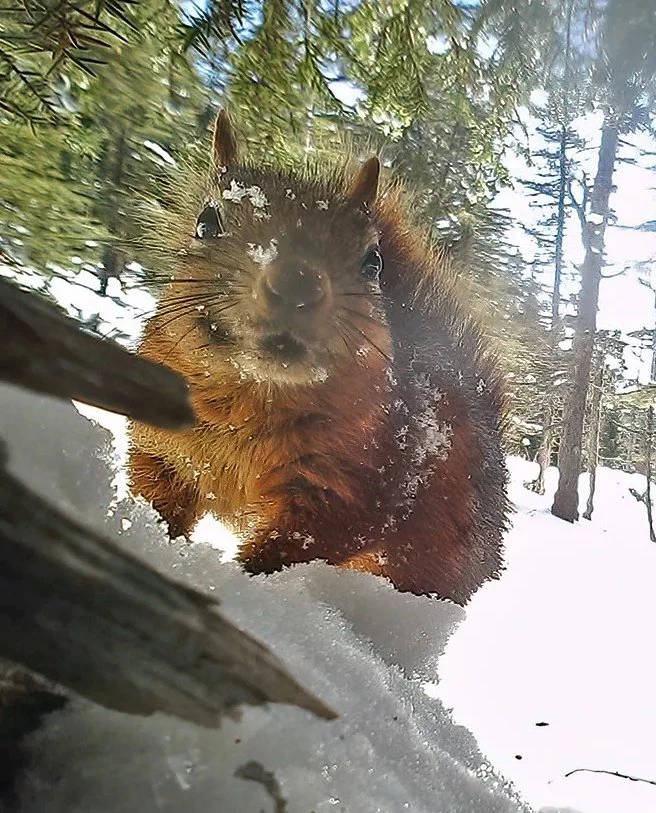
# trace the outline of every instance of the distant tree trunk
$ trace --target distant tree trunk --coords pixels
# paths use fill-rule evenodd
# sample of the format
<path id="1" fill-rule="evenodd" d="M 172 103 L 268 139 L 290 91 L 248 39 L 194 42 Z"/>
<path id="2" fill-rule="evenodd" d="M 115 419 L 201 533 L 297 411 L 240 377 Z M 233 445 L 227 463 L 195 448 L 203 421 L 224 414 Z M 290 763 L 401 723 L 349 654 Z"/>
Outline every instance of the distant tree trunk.
<path id="1" fill-rule="evenodd" d="M 541 495 L 545 494 L 545 474 L 550 464 L 553 441 L 553 430 L 554 406 L 552 397 L 549 397 L 545 406 L 543 417 L 544 426 L 542 439 L 536 455 L 536 462 L 538 463 L 539 469 L 536 479 L 525 484 L 526 488 Z"/>
<path id="2" fill-rule="evenodd" d="M 566 150 L 567 142 L 567 125 L 563 124 L 560 136 L 559 161 L 559 184 L 557 210 L 557 222 L 554 257 L 554 281 L 552 293 L 550 342 L 552 354 L 555 353 L 558 337 L 560 293 L 563 261 L 563 247 L 566 211 L 565 204 L 568 185 L 567 158 Z M 525 484 L 528 489 L 541 495 L 545 494 L 545 473 L 550 464 L 554 437 L 553 424 L 556 410 L 555 397 L 552 393 L 547 393 L 543 416 L 543 434 L 536 458 L 539 468 L 538 474 L 536 479 Z"/>
<path id="3" fill-rule="evenodd" d="M 559 171 L 556 230 L 554 253 L 554 279 L 551 304 L 551 329 L 550 333 L 552 356 L 555 352 L 559 322 L 559 310 L 563 261 L 563 248 L 565 229 L 567 191 L 569 187 L 569 177 L 567 157 L 569 114 L 569 79 L 572 12 L 574 3 L 570 0 L 567 15 L 566 43 L 564 77 L 563 119 L 561 123 L 559 146 Z M 541 495 L 545 494 L 545 473 L 550 464 L 554 435 L 553 427 L 555 412 L 555 396 L 548 392 L 543 414 L 543 436 L 536 458 L 539 468 L 537 479 L 525 484 L 527 488 Z"/>
<path id="4" fill-rule="evenodd" d="M 108 283 L 110 279 L 114 278 L 119 279 L 125 269 L 125 256 L 123 252 L 111 244 L 105 246 L 103 253 L 102 269 L 98 271 L 100 280 L 99 292 L 101 296 L 107 296 Z"/>
<path id="5" fill-rule="evenodd" d="M 595 376 L 592 386 L 592 394 L 590 423 L 588 443 L 588 462 L 590 486 L 584 518 L 590 520 L 594 509 L 594 500 L 596 484 L 596 471 L 598 463 L 599 445 L 601 418 L 601 405 L 603 393 L 605 366 L 603 355 L 600 351 L 597 363 Z"/>
<path id="6" fill-rule="evenodd" d="M 563 247 L 566 211 L 565 202 L 569 179 L 567 169 L 567 126 L 563 123 L 560 136 L 559 161 L 559 183 L 557 209 L 557 223 L 554 256 L 554 281 L 552 293 L 550 342 L 552 355 L 555 354 L 558 339 L 560 294 L 563 260 Z M 543 414 L 543 435 L 536 457 L 539 469 L 536 479 L 525 484 L 526 488 L 541 495 L 545 494 L 545 473 L 550 464 L 554 437 L 553 425 L 556 409 L 555 396 L 551 393 L 547 393 Z"/>
<path id="7" fill-rule="evenodd" d="M 654 408 L 650 405 L 647 415 L 647 438 L 646 461 L 646 475 L 647 481 L 645 499 L 646 504 L 651 542 L 656 542 L 656 536 L 653 523 L 651 493 L 652 461 L 653 424 L 654 414 Z"/>
<path id="8" fill-rule="evenodd" d="M 129 138 L 125 129 L 121 128 L 117 136 L 113 166 L 111 170 L 111 180 L 113 191 L 113 198 L 107 224 L 111 234 L 124 236 L 121 232 L 121 200 L 125 179 L 125 168 L 129 146 Z M 106 296 L 108 279 L 119 278 L 124 270 L 125 262 L 125 255 L 115 246 L 110 244 L 106 248 L 103 255 L 103 274 L 101 280 L 101 294 Z"/>
<path id="9" fill-rule="evenodd" d="M 654 306 L 655 318 L 654 327 L 652 333 L 652 352 L 651 371 L 650 378 L 651 382 L 656 382 L 656 290 L 653 290 L 654 296 Z"/>
<path id="10" fill-rule="evenodd" d="M 583 242 L 586 246 L 585 258 L 581 271 L 581 286 L 573 346 L 574 367 L 571 388 L 563 408 L 559 455 L 559 482 L 551 512 L 559 518 L 572 522 L 579 518 L 578 505 L 578 479 L 580 475 L 583 427 L 595 334 L 599 289 L 604 248 L 604 237 L 608 216 L 612 179 L 618 148 L 619 127 L 616 118 L 607 113 L 603 126 L 599 152 L 597 173 L 591 195 L 591 210 L 587 219 Z"/>
<path id="11" fill-rule="evenodd" d="M 628 418 L 631 422 L 631 426 L 628 432 L 628 441 L 626 451 L 626 464 L 624 470 L 627 471 L 633 471 L 634 467 L 635 451 L 635 441 L 636 435 L 634 429 L 634 417 L 632 411 L 629 414 Z"/>
<path id="12" fill-rule="evenodd" d="M 115 144 L 107 146 L 108 154 L 106 160 L 107 178 L 111 183 L 112 190 L 108 204 L 104 211 L 104 220 L 109 232 L 115 237 L 120 234 L 121 216 L 121 189 L 124 182 L 125 170 L 128 148 L 128 137 L 124 129 L 120 129 Z M 97 271 L 99 282 L 99 295 L 105 297 L 108 291 L 108 286 L 110 279 L 119 279 L 125 270 L 127 259 L 125 252 L 120 249 L 117 243 L 108 242 L 103 248 L 102 265 Z M 100 314 L 96 313 L 86 322 L 86 327 L 94 331 L 98 331 L 101 321 Z M 112 156 L 111 146 L 115 155 Z"/>

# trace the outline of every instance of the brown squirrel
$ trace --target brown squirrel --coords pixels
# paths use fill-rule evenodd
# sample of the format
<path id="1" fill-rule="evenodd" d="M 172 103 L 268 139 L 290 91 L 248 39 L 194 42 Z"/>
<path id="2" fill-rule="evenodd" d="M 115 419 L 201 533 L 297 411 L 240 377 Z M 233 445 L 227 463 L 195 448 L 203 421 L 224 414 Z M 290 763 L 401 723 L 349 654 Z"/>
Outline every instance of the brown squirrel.
<path id="1" fill-rule="evenodd" d="M 379 191 L 380 160 L 371 157 L 349 180 L 348 171 L 308 168 L 300 173 L 238 161 L 237 138 L 224 110 L 215 123 L 212 173 L 202 182 L 187 178 L 160 233 L 168 239 L 173 275 L 145 332 L 140 353 L 187 376 L 198 421 L 194 429 L 176 434 L 137 423 L 131 427 L 130 473 L 133 491 L 149 500 L 170 525 L 171 536 L 189 535 L 200 516 L 211 511 L 242 535 L 239 559 L 250 573 L 271 572 L 290 564 L 317 559 L 387 577 L 400 590 L 446 597 L 463 604 L 485 580 L 499 576 L 509 505 L 502 443 L 503 391 L 498 363 L 458 296 L 456 282 L 447 262 L 411 222 L 401 184 L 389 182 Z"/>

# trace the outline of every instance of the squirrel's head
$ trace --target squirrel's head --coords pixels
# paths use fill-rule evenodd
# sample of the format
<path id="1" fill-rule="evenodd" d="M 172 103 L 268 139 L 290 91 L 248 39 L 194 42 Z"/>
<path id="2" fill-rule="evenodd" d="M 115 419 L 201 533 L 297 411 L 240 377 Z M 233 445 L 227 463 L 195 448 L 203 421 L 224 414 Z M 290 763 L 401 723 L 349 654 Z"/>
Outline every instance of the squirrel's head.
<path id="1" fill-rule="evenodd" d="M 392 349 L 379 285 L 383 264 L 375 215 L 380 169 L 378 158 L 371 158 L 349 177 L 346 171 L 322 172 L 320 167 L 295 173 L 274 168 L 263 168 L 239 160 L 235 134 L 226 112 L 219 113 L 214 129 L 210 182 L 184 227 L 189 237 L 178 255 L 176 276 L 160 304 L 157 326 L 179 342 L 180 352 L 198 354 L 209 376 L 218 373 L 227 362 L 239 371 L 241 378 L 282 384 L 308 384 L 328 379 L 335 369 L 385 368 Z"/>

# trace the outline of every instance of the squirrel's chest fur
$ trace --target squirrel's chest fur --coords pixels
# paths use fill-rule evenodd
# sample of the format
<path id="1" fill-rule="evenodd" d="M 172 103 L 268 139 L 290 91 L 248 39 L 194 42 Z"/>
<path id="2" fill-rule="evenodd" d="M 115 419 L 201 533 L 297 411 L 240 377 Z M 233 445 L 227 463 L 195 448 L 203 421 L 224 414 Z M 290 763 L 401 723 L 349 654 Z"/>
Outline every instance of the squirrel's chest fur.
<path id="1" fill-rule="evenodd" d="M 396 443 L 394 392 L 385 376 L 375 383 L 363 376 L 341 375 L 338 371 L 324 381 L 301 390 L 240 381 L 228 371 L 220 386 L 206 380 L 194 382 L 194 373 L 189 371 L 192 398 L 199 421 L 194 429 L 181 433 L 168 433 L 142 425 L 132 427 L 132 441 L 141 450 L 161 458 L 196 494 L 203 511 L 210 511 L 231 523 L 239 525 L 240 517 L 265 512 L 268 501 L 291 485 L 330 492 L 346 503 L 362 508 L 363 499 L 378 499 L 385 471 L 391 473 Z M 160 337 L 153 341 L 147 336 L 141 352 L 156 360 L 172 362 L 171 354 L 166 352 Z M 173 364 L 178 369 L 185 370 L 185 359 L 173 356 Z"/>
<path id="2" fill-rule="evenodd" d="M 200 512 L 213 512 L 237 530 L 246 531 L 260 518 L 266 518 L 271 501 L 295 488 L 301 501 L 307 492 L 321 493 L 324 500 L 335 499 L 352 511 L 351 529 L 359 538 L 384 538 L 413 513 L 423 493 L 448 477 L 453 481 L 448 461 L 458 427 L 457 410 L 433 376 L 405 365 L 401 372 L 390 365 L 377 378 L 336 373 L 333 377 L 300 392 L 259 383 L 223 380 L 221 387 L 198 381 L 189 373 L 195 410 L 200 420 L 195 429 L 175 435 L 144 426 L 133 427 L 133 439 L 140 449 L 161 457 L 195 494 Z M 141 351 L 155 358 L 163 356 L 161 338 L 152 348 L 147 338 Z M 184 369 L 185 360 L 181 357 L 174 366 Z M 437 506 L 444 515 L 452 506 Z"/>

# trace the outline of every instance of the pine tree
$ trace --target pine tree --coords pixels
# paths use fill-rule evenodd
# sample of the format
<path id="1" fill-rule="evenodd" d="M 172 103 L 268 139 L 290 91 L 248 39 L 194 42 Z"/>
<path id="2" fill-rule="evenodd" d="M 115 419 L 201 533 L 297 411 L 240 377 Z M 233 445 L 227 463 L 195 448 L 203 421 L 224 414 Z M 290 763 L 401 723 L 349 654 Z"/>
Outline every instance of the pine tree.
<path id="1" fill-rule="evenodd" d="M 123 244 L 136 233 L 132 202 L 155 189 L 164 164 L 187 142 L 200 133 L 198 112 L 203 110 L 205 94 L 190 65 L 168 43 L 172 42 L 180 23 L 178 12 L 165 0 L 148 0 L 133 11 L 132 22 L 139 27 L 138 34 L 123 24 L 127 35 L 105 54 L 103 63 L 94 64 L 95 78 L 89 77 L 73 63 L 63 60 L 57 67 L 58 120 L 33 128 L 15 118 L 4 118 L 0 146 L 0 170 L 4 181 L 0 195 L 0 233 L 4 253 L 49 275 L 58 266 L 70 266 L 72 256 L 97 268 L 104 285 L 109 277 L 119 275 L 131 258 Z"/>
<path id="2" fill-rule="evenodd" d="M 632 0 L 628 3 L 620 0 L 609 0 L 605 8 L 600 32 L 595 80 L 604 109 L 596 177 L 590 195 L 590 209 L 585 222 L 583 240 L 586 251 L 581 273 L 581 287 L 573 346 L 573 366 L 572 385 L 564 406 L 559 458 L 559 483 L 552 508 L 554 515 L 569 521 L 578 520 L 578 478 L 580 473 L 583 442 L 583 426 L 595 333 L 599 288 L 603 262 L 605 229 L 608 221 L 613 174 L 617 160 L 620 135 L 649 127 L 648 100 L 653 95 L 656 66 L 651 43 L 656 31 L 656 10 L 648 0 Z"/>
<path id="3" fill-rule="evenodd" d="M 523 186 L 528 189 L 534 205 L 545 212 L 540 219 L 536 228 L 526 229 L 537 245 L 536 263 L 543 268 L 547 277 L 554 279 L 550 286 L 550 323 L 549 344 L 554 360 L 560 355 L 559 346 L 564 326 L 561 317 L 561 289 L 564 267 L 564 240 L 571 203 L 569 193 L 574 172 L 573 151 L 583 146 L 571 123 L 583 107 L 577 44 L 574 33 L 580 13 L 579 2 L 568 0 L 558 17 L 562 30 L 562 55 L 558 55 L 547 77 L 548 96 L 545 105 L 533 107 L 539 123 L 535 133 L 544 145 L 530 155 L 535 177 L 522 180 Z M 554 379 L 548 381 L 539 398 L 542 404 L 542 437 L 536 458 L 539 468 L 537 478 L 525 485 L 540 494 L 544 494 L 546 470 L 551 463 L 553 441 L 557 434 L 557 416 L 561 410 L 561 387 L 556 387 L 556 381 L 562 384 L 562 376 L 554 368 Z"/>

